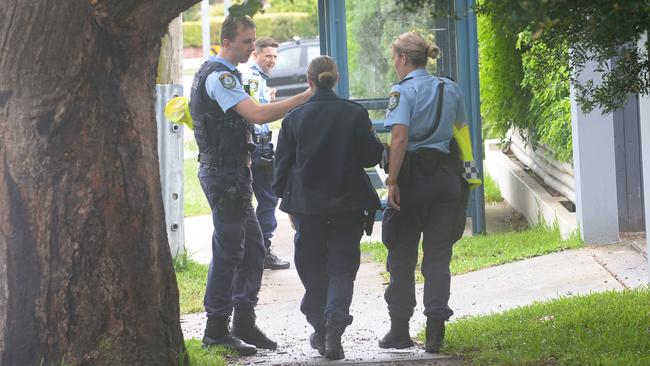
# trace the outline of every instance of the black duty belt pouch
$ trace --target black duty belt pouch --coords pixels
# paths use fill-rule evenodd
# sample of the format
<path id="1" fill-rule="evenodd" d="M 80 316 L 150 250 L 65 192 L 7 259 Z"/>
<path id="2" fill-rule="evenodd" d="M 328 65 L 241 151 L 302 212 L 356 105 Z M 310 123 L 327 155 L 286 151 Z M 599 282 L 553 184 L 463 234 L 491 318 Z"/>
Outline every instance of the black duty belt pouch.
<path id="1" fill-rule="evenodd" d="M 384 211 L 382 219 L 382 241 L 388 250 L 397 246 L 397 242 L 399 238 L 400 222 L 400 212 L 391 207 L 387 207 Z"/>
<path id="2" fill-rule="evenodd" d="M 413 153 L 406 150 L 404 156 L 398 177 L 397 181 L 400 186 L 412 184 L 413 180 L 412 157 Z M 385 173 L 389 174 L 390 147 L 390 146 L 384 143 L 384 149 L 382 154 L 382 158 L 380 162 L 380 167 L 382 167 Z"/>
<path id="3" fill-rule="evenodd" d="M 363 228 L 366 235 L 368 236 L 372 235 L 374 223 L 375 221 L 376 211 L 374 210 L 369 210 L 371 211 L 366 211 L 364 212 L 363 223 Z"/>
<path id="4" fill-rule="evenodd" d="M 227 223 L 237 221 L 243 219 L 246 209 L 252 198 L 247 193 L 244 180 L 243 173 L 238 172 L 235 174 L 227 175 L 219 182 L 220 184 L 214 186 L 215 192 L 217 196 L 217 210 L 220 220 Z"/>

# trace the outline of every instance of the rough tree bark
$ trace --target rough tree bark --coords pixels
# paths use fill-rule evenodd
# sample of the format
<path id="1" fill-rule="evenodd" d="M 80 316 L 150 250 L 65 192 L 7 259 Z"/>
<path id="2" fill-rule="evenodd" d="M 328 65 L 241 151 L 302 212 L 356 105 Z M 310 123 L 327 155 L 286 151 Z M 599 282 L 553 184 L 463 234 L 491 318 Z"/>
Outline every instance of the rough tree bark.
<path id="1" fill-rule="evenodd" d="M 161 39 L 170 21 L 198 0 L 75 0 L 71 1 L 49 0 L 32 1 L 0 0 L 0 365 L 45 365 L 65 363 L 76 365 L 176 365 L 184 346 L 179 321 L 178 292 L 165 230 L 158 165 L 154 101 L 155 79 Z"/>

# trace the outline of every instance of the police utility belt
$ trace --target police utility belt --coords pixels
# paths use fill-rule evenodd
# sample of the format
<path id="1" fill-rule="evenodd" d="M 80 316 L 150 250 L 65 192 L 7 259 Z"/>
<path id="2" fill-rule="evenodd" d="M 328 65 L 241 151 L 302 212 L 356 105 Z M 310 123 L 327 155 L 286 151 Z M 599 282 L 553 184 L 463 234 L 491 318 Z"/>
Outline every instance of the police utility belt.
<path id="1" fill-rule="evenodd" d="M 257 133 L 254 134 L 253 139 L 254 143 L 258 145 L 259 146 L 264 146 L 270 144 L 272 140 L 272 131 L 267 131 L 269 132 L 259 134 Z"/>
<path id="2" fill-rule="evenodd" d="M 199 153 L 198 160 L 201 164 L 205 164 L 215 168 L 219 168 L 238 167 L 248 166 L 250 162 L 250 154 L 248 153 L 236 155 L 224 156 L 216 156 L 211 154 L 203 153 Z"/>

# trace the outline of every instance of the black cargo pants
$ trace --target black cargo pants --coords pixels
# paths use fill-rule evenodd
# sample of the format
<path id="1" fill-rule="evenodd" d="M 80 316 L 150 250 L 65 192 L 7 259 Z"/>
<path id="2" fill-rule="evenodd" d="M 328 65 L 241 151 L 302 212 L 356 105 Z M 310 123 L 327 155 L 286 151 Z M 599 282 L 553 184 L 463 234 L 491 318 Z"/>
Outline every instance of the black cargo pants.
<path id="1" fill-rule="evenodd" d="M 415 270 L 418 258 L 419 241 L 422 236 L 423 257 L 421 268 L 424 279 L 424 315 L 439 320 L 448 320 L 453 313 L 448 304 L 450 292 L 450 265 L 453 244 L 459 238 L 459 224 L 463 226 L 466 204 L 464 183 L 450 157 L 446 156 L 438 162 L 436 167 L 429 172 L 423 172 L 414 166 L 409 184 L 400 185 L 400 212 L 390 207 L 385 210 L 382 225 L 382 239 L 388 248 L 387 269 L 390 273 L 390 282 L 385 292 L 385 297 L 391 317 L 410 318 L 416 305 L 415 290 Z"/>

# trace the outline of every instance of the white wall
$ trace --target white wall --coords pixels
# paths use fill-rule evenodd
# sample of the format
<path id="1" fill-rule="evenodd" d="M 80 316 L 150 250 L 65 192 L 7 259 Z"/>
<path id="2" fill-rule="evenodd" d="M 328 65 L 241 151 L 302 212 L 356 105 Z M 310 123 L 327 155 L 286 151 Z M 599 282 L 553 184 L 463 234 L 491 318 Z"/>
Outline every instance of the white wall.
<path id="1" fill-rule="evenodd" d="M 602 115 L 602 111 L 597 108 L 587 114 L 583 113 L 576 101 L 576 90 L 572 85 L 571 90 L 571 109 L 574 165 L 575 173 L 576 212 L 582 238 L 586 244 L 607 244 L 619 241 L 619 228 L 616 175 L 614 125 L 613 114 Z M 583 71 L 577 78 L 582 82 L 592 79 L 596 84 L 602 79 L 600 74 L 596 72 L 594 63 L 588 63 Z"/>

